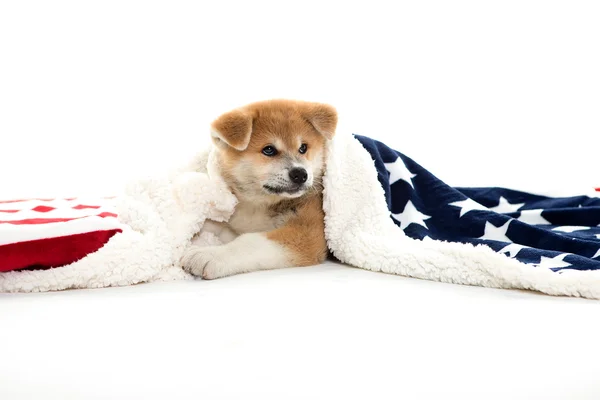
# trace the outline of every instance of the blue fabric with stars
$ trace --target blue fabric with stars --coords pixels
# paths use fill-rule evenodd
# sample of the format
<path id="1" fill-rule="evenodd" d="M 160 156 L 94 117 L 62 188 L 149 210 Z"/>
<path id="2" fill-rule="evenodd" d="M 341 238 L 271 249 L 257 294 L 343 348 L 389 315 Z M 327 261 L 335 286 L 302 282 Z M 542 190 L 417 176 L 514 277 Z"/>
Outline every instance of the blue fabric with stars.
<path id="1" fill-rule="evenodd" d="M 354 135 L 370 154 L 374 161 L 392 219 L 410 238 L 421 239 L 427 237 L 438 240 L 486 245 L 498 252 L 524 263 L 557 271 L 568 269 L 587 270 L 600 270 L 600 198 L 584 196 L 553 198 L 498 187 L 474 188 L 450 187 L 410 158 L 382 143 L 364 136 Z"/>

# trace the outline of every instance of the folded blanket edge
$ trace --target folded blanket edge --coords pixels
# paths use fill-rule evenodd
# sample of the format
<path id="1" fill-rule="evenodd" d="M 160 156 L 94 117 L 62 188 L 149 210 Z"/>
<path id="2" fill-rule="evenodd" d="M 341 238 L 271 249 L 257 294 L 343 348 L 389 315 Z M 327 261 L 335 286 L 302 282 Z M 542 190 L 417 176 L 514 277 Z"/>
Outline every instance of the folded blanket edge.
<path id="1" fill-rule="evenodd" d="M 331 144 L 327 158 L 327 171 L 324 178 L 324 208 L 326 216 L 326 237 L 332 254 L 341 261 L 358 268 L 427 280 L 493 288 L 532 290 L 547 294 L 600 299 L 600 271 L 565 270 L 559 273 L 525 264 L 496 252 L 484 245 L 475 246 L 468 244 L 430 240 L 421 241 L 407 237 L 401 229 L 393 223 L 386 203 L 383 189 L 377 178 L 377 172 L 370 154 L 355 137 L 339 135 Z"/>

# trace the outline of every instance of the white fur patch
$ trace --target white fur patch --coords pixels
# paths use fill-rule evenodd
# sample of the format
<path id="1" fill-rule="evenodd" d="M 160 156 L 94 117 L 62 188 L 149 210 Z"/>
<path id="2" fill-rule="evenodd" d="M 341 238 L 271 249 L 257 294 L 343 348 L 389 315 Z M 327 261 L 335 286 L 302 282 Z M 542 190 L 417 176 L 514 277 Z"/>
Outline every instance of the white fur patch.
<path id="1" fill-rule="evenodd" d="M 275 242 L 270 240 L 262 233 L 249 233 L 240 236 L 226 245 L 205 247 L 192 246 L 186 252 L 182 260 L 182 265 L 184 269 L 194 275 L 207 279 L 214 279 L 241 273 L 280 268 L 291 266 L 290 257 L 284 247 Z"/>

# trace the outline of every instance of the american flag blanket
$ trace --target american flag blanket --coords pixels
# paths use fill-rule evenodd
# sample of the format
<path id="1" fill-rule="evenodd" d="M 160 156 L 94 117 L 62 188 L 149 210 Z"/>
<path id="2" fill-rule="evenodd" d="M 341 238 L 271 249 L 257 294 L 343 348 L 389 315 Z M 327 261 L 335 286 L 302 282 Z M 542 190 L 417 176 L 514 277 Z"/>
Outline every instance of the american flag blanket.
<path id="1" fill-rule="evenodd" d="M 81 198 L 45 199 L 35 199 L 0 201 L 0 272 L 25 269 L 42 269 L 67 265 L 74 262 L 99 249 L 115 234 L 123 231 L 125 226 L 118 220 L 113 198 Z"/>
<path id="2" fill-rule="evenodd" d="M 551 197 L 496 187 L 472 188 L 451 187 L 407 156 L 379 142 L 364 136 L 356 135 L 357 139 L 372 156 L 378 175 L 378 179 L 384 190 L 387 205 L 393 220 L 409 237 L 421 240 L 427 238 L 445 241 L 486 245 L 497 252 L 536 268 L 545 268 L 558 273 L 568 270 L 600 270 L 600 192 L 596 198 L 583 195 L 568 197 Z"/>
<path id="3" fill-rule="evenodd" d="M 209 177 L 209 152 L 202 152 L 187 165 L 162 175 L 134 180 L 123 192 L 113 198 L 80 198 L 14 200 L 0 202 L 0 292 L 35 292 L 82 288 L 94 288 L 129 285 L 160 280 L 193 279 L 179 266 L 179 261 L 194 235 L 199 234 L 198 244 L 217 245 L 219 240 L 209 232 L 201 232 L 205 220 L 225 221 L 230 217 L 237 201 L 221 180 Z"/>
<path id="4" fill-rule="evenodd" d="M 596 194 L 558 198 L 499 188 L 461 188 L 451 187 L 408 157 L 382 143 L 364 136 L 350 136 L 336 136 L 329 151 L 324 186 L 324 204 L 326 232 L 329 248 L 338 259 L 356 267 L 392 274 L 450 283 L 498 288 L 532 290 L 549 294 L 600 299 L 600 200 Z"/>

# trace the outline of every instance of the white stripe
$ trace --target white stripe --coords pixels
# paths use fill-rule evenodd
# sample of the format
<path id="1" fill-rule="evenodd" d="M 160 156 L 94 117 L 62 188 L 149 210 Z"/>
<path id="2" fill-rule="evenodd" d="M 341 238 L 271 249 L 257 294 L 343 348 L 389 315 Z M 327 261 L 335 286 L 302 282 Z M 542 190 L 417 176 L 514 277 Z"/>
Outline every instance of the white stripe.
<path id="1" fill-rule="evenodd" d="M 98 215 L 99 213 L 107 212 L 117 214 L 115 207 L 102 207 L 98 209 L 89 208 L 83 209 L 64 208 L 59 208 L 46 212 L 41 212 L 29 210 L 24 210 L 13 213 L 2 212 L 0 207 L 0 221 L 16 221 L 28 219 L 67 218 L 72 219 Z"/>
<path id="2" fill-rule="evenodd" d="M 57 208 L 71 208 L 80 204 L 84 205 L 101 206 L 112 206 L 115 199 L 106 199 L 94 197 L 83 197 L 79 198 L 76 198 L 72 200 L 58 199 L 48 201 L 34 200 L 28 200 L 4 203 L 0 203 L 0 210 L 30 210 L 38 206 L 47 206 Z"/>
<path id="3" fill-rule="evenodd" d="M 42 224 L 26 225 L 0 224 L 0 245 L 2 245 L 42 239 L 52 238 L 99 231 L 118 229 L 125 231 L 130 227 L 119 222 L 118 218 L 109 217 L 103 218 L 94 216 L 65 222 L 61 222 Z"/>
<path id="4" fill-rule="evenodd" d="M 537 190 L 532 188 L 525 185 L 517 185 L 508 187 L 510 189 L 525 192 L 530 194 L 535 195 L 553 198 L 571 197 L 582 196 L 586 196 L 592 198 L 600 198 L 600 192 L 596 191 L 592 188 L 589 187 L 580 189 L 564 188 L 559 187 L 555 188 L 548 188 L 541 190 Z"/>

